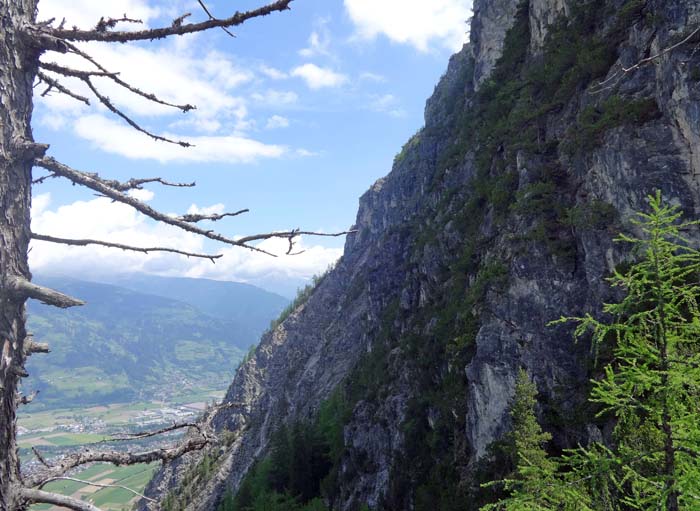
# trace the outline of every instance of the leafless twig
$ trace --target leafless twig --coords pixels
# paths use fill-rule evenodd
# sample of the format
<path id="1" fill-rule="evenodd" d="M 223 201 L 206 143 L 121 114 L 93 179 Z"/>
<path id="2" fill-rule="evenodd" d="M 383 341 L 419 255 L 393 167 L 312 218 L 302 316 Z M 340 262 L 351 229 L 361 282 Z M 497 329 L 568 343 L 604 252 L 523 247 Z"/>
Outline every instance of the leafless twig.
<path id="1" fill-rule="evenodd" d="M 89 106 L 90 104 L 89 99 L 72 91 L 63 85 L 57 80 L 40 71 L 39 71 L 37 75 L 39 78 L 49 86 L 41 95 L 45 96 L 49 93 L 51 89 L 55 89 L 61 93 L 65 94 L 72 98 L 85 104 Z"/>
<path id="2" fill-rule="evenodd" d="M 125 13 L 122 18 L 106 18 L 102 17 L 96 25 L 95 30 L 99 32 L 103 32 L 111 28 L 114 28 L 118 23 L 122 22 L 138 24 L 143 24 L 143 21 L 139 19 L 133 19 L 128 17 Z"/>
<path id="3" fill-rule="evenodd" d="M 180 141 L 159 135 L 149 131 L 142 127 L 122 111 L 113 104 L 109 98 L 101 93 L 95 86 L 89 77 L 84 76 L 79 78 L 83 81 L 104 106 L 113 113 L 121 118 L 136 130 L 147 135 L 154 140 L 166 142 L 178 145 L 185 148 L 192 147 L 191 143 L 184 141 Z"/>
<path id="4" fill-rule="evenodd" d="M 208 9 L 203 0 L 197 0 L 199 4 L 208 16 L 210 20 L 218 20 L 211 13 Z M 235 35 L 224 26 L 221 26 L 222 30 L 230 36 L 234 38 L 236 37 Z"/>
<path id="5" fill-rule="evenodd" d="M 161 222 L 178 227 L 185 231 L 200 235 L 209 239 L 226 244 L 245 248 L 274 256 L 272 253 L 251 245 L 252 242 L 277 238 L 286 239 L 303 235 L 330 237 L 338 237 L 355 231 L 347 231 L 335 233 L 327 233 L 297 230 L 257 234 L 235 239 L 227 237 L 213 231 L 203 229 L 191 223 L 186 222 L 176 217 L 171 217 L 152 208 L 143 202 L 110 187 L 101 180 L 90 174 L 78 171 L 66 165 L 59 162 L 53 158 L 44 156 L 35 160 L 36 165 L 52 172 L 57 175 L 64 177 L 77 184 L 87 187 L 116 201 L 129 205 L 148 217 Z"/>
<path id="6" fill-rule="evenodd" d="M 88 502 L 62 495 L 32 488 L 21 488 L 19 491 L 22 497 L 29 503 L 43 503 L 50 504 L 78 511 L 102 511 Z"/>
<path id="7" fill-rule="evenodd" d="M 214 263 L 216 259 L 223 257 L 223 254 L 212 254 L 194 253 L 166 247 L 139 247 L 117 243 L 91 239 L 73 239 L 63 238 L 40 234 L 36 233 L 32 233 L 32 239 L 47 242 L 72 246 L 84 246 L 95 245 L 147 254 L 151 252 L 163 252 L 183 255 L 189 257 L 207 259 Z"/>
<path id="8" fill-rule="evenodd" d="M 217 221 L 222 219 L 226 217 L 232 217 L 241 215 L 250 211 L 249 209 L 243 209 L 238 211 L 229 213 L 215 214 L 211 214 L 207 215 L 203 214 L 187 214 L 179 217 L 180 220 L 191 223 L 195 223 L 206 220 L 211 221 Z"/>
<path id="9" fill-rule="evenodd" d="M 124 42 L 160 39 L 175 35 L 181 35 L 203 31 L 214 28 L 238 26 L 251 19 L 268 15 L 274 12 L 288 10 L 292 0 L 278 0 L 259 8 L 244 12 L 237 12 L 228 18 L 220 19 L 210 19 L 204 22 L 185 24 L 171 24 L 170 26 L 136 31 L 108 31 L 69 29 L 56 28 L 34 25 L 33 30 L 39 34 L 49 34 L 54 37 L 66 41 L 83 41 Z"/>
<path id="10" fill-rule="evenodd" d="M 166 101 L 159 98 L 154 94 L 145 92 L 123 80 L 119 77 L 119 73 L 109 71 L 90 55 L 76 46 L 70 43 L 66 43 L 70 52 L 74 53 L 87 61 L 98 69 L 98 71 L 87 71 L 70 68 L 53 63 L 44 62 L 40 62 L 40 67 L 49 71 L 66 76 L 78 78 L 82 78 L 94 76 L 105 77 L 122 87 L 137 95 L 156 103 L 178 109 L 185 113 L 197 108 L 190 104 L 177 104 Z"/>

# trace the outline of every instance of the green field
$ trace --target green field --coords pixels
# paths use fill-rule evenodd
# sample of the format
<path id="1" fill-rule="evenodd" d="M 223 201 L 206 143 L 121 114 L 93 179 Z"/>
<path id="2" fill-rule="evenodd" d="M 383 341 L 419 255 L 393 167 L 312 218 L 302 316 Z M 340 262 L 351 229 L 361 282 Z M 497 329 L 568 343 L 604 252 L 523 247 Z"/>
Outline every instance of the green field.
<path id="1" fill-rule="evenodd" d="M 30 407 L 25 411 L 18 413 L 18 424 L 23 427 L 29 429 L 47 428 L 62 425 L 70 425 L 76 423 L 81 418 L 89 418 L 102 420 L 111 426 L 128 425 L 129 419 L 139 415 L 144 411 L 163 407 L 164 403 L 143 401 L 135 403 L 112 404 L 104 406 L 83 407 L 68 409 L 60 409 L 32 412 Z M 180 394 L 165 405 L 168 406 L 200 402 L 209 402 L 215 399 L 221 399 L 225 393 L 223 390 L 202 388 Z"/>
<path id="2" fill-rule="evenodd" d="M 102 488 L 88 485 L 75 481 L 56 481 L 46 485 L 45 489 L 91 502 L 105 511 L 116 511 L 129 510 L 139 497 L 133 493 L 122 488 Z M 141 493 L 159 465 L 154 463 L 147 465 L 138 465 L 122 467 L 117 467 L 106 464 L 96 464 L 70 477 L 100 484 L 107 484 L 123 486 Z M 59 511 L 57 507 L 46 504 L 32 506 L 32 511 Z"/>
<path id="3" fill-rule="evenodd" d="M 99 442 L 115 434 L 123 433 L 133 426 L 131 420 L 149 410 L 180 405 L 197 403 L 201 406 L 215 399 L 220 400 L 225 391 L 213 389 L 197 389 L 196 391 L 184 392 L 176 399 L 168 403 L 156 402 L 142 402 L 57 410 L 38 411 L 34 413 L 18 413 L 18 426 L 32 430 L 53 428 L 57 426 L 74 424 L 97 419 L 104 421 L 107 429 L 99 429 L 100 433 L 74 433 L 63 431 L 35 431 L 19 436 L 19 442 L 23 463 L 31 460 L 34 456 L 29 448 L 35 446 L 46 455 L 54 455 L 66 452 L 70 452 L 79 446 Z M 44 487 L 49 490 L 90 501 L 105 511 L 115 511 L 130 510 L 137 496 L 123 488 L 100 488 L 73 481 L 55 481 Z M 157 464 L 120 467 L 104 464 L 95 464 L 72 476 L 78 479 L 99 483 L 125 486 L 141 493 L 157 468 Z M 48 505 L 36 505 L 31 508 L 36 511 L 58 511 L 59 508 Z"/>

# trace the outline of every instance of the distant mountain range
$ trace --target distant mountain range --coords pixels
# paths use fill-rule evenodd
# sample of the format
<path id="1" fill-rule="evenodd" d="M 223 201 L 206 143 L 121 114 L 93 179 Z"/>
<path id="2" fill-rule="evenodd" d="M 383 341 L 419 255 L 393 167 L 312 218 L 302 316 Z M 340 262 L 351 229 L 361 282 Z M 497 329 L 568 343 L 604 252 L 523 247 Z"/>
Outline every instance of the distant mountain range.
<path id="1" fill-rule="evenodd" d="M 34 355 L 28 363 L 29 378 L 24 381 L 25 390 L 40 389 L 40 397 L 32 407 L 43 406 L 57 407 L 117 402 L 170 397 L 206 389 L 226 389 L 235 368 L 248 349 L 288 303 L 288 299 L 246 284 L 195 279 L 154 277 L 141 275 L 120 278 L 117 284 L 96 283 L 61 277 L 38 275 L 34 281 L 85 300 L 86 306 L 62 310 L 29 301 L 29 328 L 39 342 L 49 342 L 52 352 L 48 355 Z"/>

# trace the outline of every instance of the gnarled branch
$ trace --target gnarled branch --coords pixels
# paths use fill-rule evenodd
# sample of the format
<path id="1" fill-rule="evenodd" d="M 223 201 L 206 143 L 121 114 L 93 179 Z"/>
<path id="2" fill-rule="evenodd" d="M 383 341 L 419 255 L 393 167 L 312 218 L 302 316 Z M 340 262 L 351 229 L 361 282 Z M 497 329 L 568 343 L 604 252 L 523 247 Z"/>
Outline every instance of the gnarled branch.
<path id="1" fill-rule="evenodd" d="M 19 491 L 21 496 L 30 503 L 43 503 L 52 504 L 57 506 L 75 510 L 76 511 L 101 511 L 100 509 L 88 502 L 51 492 L 30 488 L 21 488 Z"/>
<path id="2" fill-rule="evenodd" d="M 70 68 L 54 63 L 40 62 L 40 68 L 65 76 L 82 79 L 96 76 L 107 78 L 122 87 L 137 95 L 156 103 L 178 109 L 185 113 L 197 108 L 190 104 L 185 104 L 181 105 L 169 102 L 158 98 L 155 94 L 145 92 L 118 77 L 119 73 L 110 72 L 91 56 L 74 45 L 69 44 L 70 51 L 80 56 L 96 67 L 99 71 L 87 71 Z"/>
<path id="3" fill-rule="evenodd" d="M 89 99 L 72 91 L 63 85 L 57 80 L 51 77 L 40 71 L 39 71 L 37 76 L 44 82 L 49 86 L 40 96 L 46 96 L 53 88 L 60 92 L 72 98 L 89 106 L 90 104 Z"/>
<path id="4" fill-rule="evenodd" d="M 241 215 L 250 211 L 249 209 L 243 209 L 238 211 L 230 213 L 214 214 L 187 214 L 179 217 L 180 220 L 191 223 L 195 223 L 206 220 L 211 221 L 217 221 L 222 219 L 226 217 L 232 217 Z"/>
<path id="5" fill-rule="evenodd" d="M 203 0 L 198 0 L 198 2 L 202 8 L 208 16 L 210 20 L 218 20 L 212 14 L 207 7 Z M 224 26 L 221 26 L 222 30 L 230 36 L 234 38 L 236 37 L 235 35 Z"/>
<path id="6" fill-rule="evenodd" d="M 213 262 L 217 259 L 221 258 L 223 254 L 211 255 L 213 254 L 194 253 L 166 247 L 137 247 L 118 243 L 89 239 L 70 239 L 57 237 L 35 233 L 32 233 L 32 238 L 36 240 L 72 246 L 81 246 L 96 245 L 147 254 L 151 252 L 163 252 L 183 255 L 188 257 L 208 259 Z"/>
<path id="7" fill-rule="evenodd" d="M 33 29 L 39 33 L 49 34 L 55 38 L 67 41 L 84 41 L 123 42 L 160 39 L 175 35 L 182 35 L 204 31 L 214 28 L 238 26 L 251 19 L 268 15 L 274 12 L 288 10 L 292 0 L 278 0 L 259 8 L 244 12 L 237 12 L 227 18 L 219 19 L 213 18 L 203 22 L 186 24 L 171 24 L 170 26 L 136 31 L 110 31 L 65 29 L 34 25 Z"/>
<path id="8" fill-rule="evenodd" d="M 9 277 L 6 282 L 7 287 L 14 293 L 22 298 L 32 298 L 48 305 L 52 305 L 61 308 L 67 308 L 84 305 L 84 301 L 72 297 L 52 289 L 35 284 L 21 277 Z"/>
<path id="9" fill-rule="evenodd" d="M 90 78 L 91 77 L 79 77 L 81 79 L 104 106 L 113 113 L 122 119 L 134 129 L 144 134 L 157 141 L 162 141 L 178 145 L 185 148 L 193 146 L 190 142 L 174 140 L 149 131 L 142 127 L 122 111 L 113 104 L 109 98 L 101 93 L 95 86 Z"/>
<path id="10" fill-rule="evenodd" d="M 141 201 L 112 188 L 93 175 L 73 169 L 51 157 L 44 156 L 35 160 L 35 164 L 58 175 L 66 178 L 75 183 L 86 187 L 118 202 L 126 204 L 154 220 L 178 227 L 185 231 L 200 235 L 209 239 L 230 245 L 240 247 L 274 256 L 274 254 L 251 245 L 252 242 L 276 238 L 286 239 L 303 235 L 336 237 L 344 235 L 355 231 L 348 231 L 336 233 L 326 233 L 296 230 L 252 235 L 237 239 L 230 238 L 213 231 L 204 229 L 176 217 L 172 217 L 158 211 Z"/>
<path id="11" fill-rule="evenodd" d="M 50 347 L 48 343 L 39 343 L 35 342 L 33 336 L 27 336 L 23 344 L 25 356 L 29 356 L 38 353 L 50 353 Z"/>
<path id="12" fill-rule="evenodd" d="M 42 488 L 44 485 L 54 481 L 62 480 L 75 482 L 90 486 L 101 488 L 116 488 L 125 490 L 131 493 L 148 501 L 152 502 L 156 502 L 155 500 L 126 486 L 122 485 L 114 484 L 106 484 L 89 481 L 71 477 L 62 476 L 56 477 L 45 482 L 41 484 Z"/>
<path id="13" fill-rule="evenodd" d="M 99 462 L 111 463 L 118 466 L 161 461 L 167 462 L 180 457 L 186 453 L 202 449 L 209 443 L 209 439 L 197 434 L 196 437 L 189 439 L 174 447 L 166 449 L 156 449 L 148 451 L 134 453 L 115 451 L 98 451 L 86 450 L 64 457 L 56 464 L 25 479 L 25 484 L 31 487 L 38 486 L 51 479 L 62 476 L 71 469 L 90 463 Z"/>

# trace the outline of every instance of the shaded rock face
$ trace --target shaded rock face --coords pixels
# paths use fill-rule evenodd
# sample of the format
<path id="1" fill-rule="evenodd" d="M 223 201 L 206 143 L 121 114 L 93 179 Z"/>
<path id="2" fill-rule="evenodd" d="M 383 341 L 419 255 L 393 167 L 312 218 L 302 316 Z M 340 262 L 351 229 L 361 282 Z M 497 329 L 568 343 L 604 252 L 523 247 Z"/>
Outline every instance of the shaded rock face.
<path id="1" fill-rule="evenodd" d="M 473 5 L 474 14 L 470 32 L 473 56 L 475 60 L 475 67 L 473 77 L 474 84 L 478 85 L 489 76 L 502 52 L 506 33 L 512 26 L 519 0 L 476 0 Z M 548 2 L 544 0 L 538 3 Z"/>
<path id="2" fill-rule="evenodd" d="M 451 59 L 446 73 L 426 107 L 426 126 L 400 151 L 390 175 L 378 181 L 361 197 L 355 233 L 348 237 L 343 257 L 307 300 L 276 329 L 264 336 L 254 356 L 239 369 L 226 397 L 244 407 L 219 413 L 216 426 L 233 438 L 221 453 L 215 474 L 188 499 L 187 510 L 214 509 L 226 488 L 235 490 L 252 464 L 267 452 L 270 435 L 281 423 L 313 419 L 321 402 L 342 385 L 352 385 L 353 371 L 370 359 L 381 364 L 372 394 L 353 398 L 351 415 L 343 426 L 344 447 L 332 503 L 334 509 L 419 509 L 416 490 L 430 470 L 415 466 L 416 439 L 432 438 L 426 464 L 448 464 L 467 487 L 476 465 L 509 428 L 508 411 L 518 369 L 524 367 L 539 387 L 541 420 L 561 448 L 605 434 L 586 417 L 579 418 L 591 370 L 589 345 L 572 341 L 570 328 L 546 326 L 562 315 L 598 314 L 602 302 L 617 298 L 604 281 L 614 267 L 628 258 L 625 248 L 611 241 L 618 231 L 632 229 L 631 214 L 645 208 L 645 197 L 657 189 L 691 215 L 700 212 L 700 54 L 688 43 L 630 74 L 619 70 L 667 47 L 700 22 L 700 5 L 682 0 L 650 0 L 637 8 L 631 1 L 596 0 L 601 16 L 585 24 L 595 37 L 616 39 L 612 58 L 593 80 L 589 75 L 553 104 L 541 96 L 529 109 L 548 108 L 537 116 L 536 134 L 489 132 L 504 139 L 495 145 L 470 133 L 483 127 L 481 115 L 494 101 L 487 79 L 499 66 L 508 31 L 516 22 L 529 29 L 525 55 L 514 64 L 521 73 L 546 52 L 547 25 L 572 9 L 564 0 L 531 0 L 525 8 L 515 0 L 477 0 L 470 44 Z M 162 470 L 148 490 L 162 495 L 175 486 L 194 457 Z M 616 14 L 632 10 L 621 29 Z"/>
<path id="3" fill-rule="evenodd" d="M 568 13 L 568 8 L 565 0 L 532 0 L 530 3 L 530 18 L 531 46 L 532 52 L 536 54 L 540 52 L 544 45 L 548 27 L 554 23 L 558 18 Z"/>

